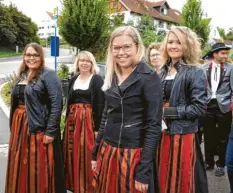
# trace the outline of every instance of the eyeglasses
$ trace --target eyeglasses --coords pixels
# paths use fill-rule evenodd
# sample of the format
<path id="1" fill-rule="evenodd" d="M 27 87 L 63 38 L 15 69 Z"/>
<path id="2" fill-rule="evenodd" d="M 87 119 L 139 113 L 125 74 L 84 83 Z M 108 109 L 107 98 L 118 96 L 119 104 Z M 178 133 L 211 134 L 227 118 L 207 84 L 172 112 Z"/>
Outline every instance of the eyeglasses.
<path id="1" fill-rule="evenodd" d="M 160 57 L 160 54 L 156 53 L 158 54 L 153 54 L 149 56 L 155 58 L 153 57 L 158 58 Z"/>
<path id="2" fill-rule="evenodd" d="M 118 46 L 114 45 L 112 47 L 112 52 L 115 53 L 119 53 L 121 48 L 124 52 L 130 52 L 131 51 L 134 44 L 133 43 L 131 44 L 126 44 L 119 46 L 121 45 L 116 45 Z"/>
<path id="3" fill-rule="evenodd" d="M 85 62 L 90 64 L 93 63 L 89 60 L 81 59 L 78 61 L 84 63 Z"/>
<path id="4" fill-rule="evenodd" d="M 27 58 L 31 58 L 31 57 L 35 58 L 39 58 L 41 56 L 38 54 L 25 54 L 24 56 Z"/>

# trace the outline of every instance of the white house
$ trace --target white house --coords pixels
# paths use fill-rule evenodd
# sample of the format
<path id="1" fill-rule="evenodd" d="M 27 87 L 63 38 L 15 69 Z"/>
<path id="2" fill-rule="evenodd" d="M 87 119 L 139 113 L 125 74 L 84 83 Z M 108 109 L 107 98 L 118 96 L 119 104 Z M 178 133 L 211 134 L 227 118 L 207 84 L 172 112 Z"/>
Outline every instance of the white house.
<path id="1" fill-rule="evenodd" d="M 57 24 L 56 25 L 56 20 L 53 20 L 53 13 L 50 12 L 46 12 L 46 14 L 44 18 L 41 22 L 37 23 L 39 30 L 38 29 L 38 34 L 41 39 L 44 38 L 49 38 L 47 37 L 54 36 L 55 34 L 55 27 Z M 59 36 L 60 38 L 59 33 L 59 29 L 57 26 L 56 31 L 56 35 Z"/>
<path id="2" fill-rule="evenodd" d="M 181 12 L 175 9 L 172 9 L 168 3 L 167 0 L 109 0 L 108 2 L 108 6 L 109 14 L 116 15 L 114 14 L 121 15 L 123 18 L 124 23 L 133 22 L 134 25 L 137 25 L 141 18 L 141 15 L 145 15 L 148 14 L 153 17 L 154 21 L 154 24 L 157 31 L 161 30 L 165 30 L 165 31 L 169 30 L 172 25 L 175 25 L 179 23 L 181 16 Z"/>

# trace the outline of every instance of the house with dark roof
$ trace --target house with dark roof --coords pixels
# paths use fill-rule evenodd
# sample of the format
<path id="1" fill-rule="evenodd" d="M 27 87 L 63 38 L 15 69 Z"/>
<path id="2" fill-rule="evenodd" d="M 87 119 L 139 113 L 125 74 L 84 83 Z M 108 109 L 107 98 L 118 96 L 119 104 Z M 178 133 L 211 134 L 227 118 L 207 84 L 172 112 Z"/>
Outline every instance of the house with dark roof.
<path id="1" fill-rule="evenodd" d="M 168 0 L 113 0 L 109 0 L 108 3 L 108 8 L 109 14 L 114 15 L 119 15 L 123 16 L 124 22 L 125 23 L 131 22 L 135 25 L 137 25 L 140 20 L 141 16 L 147 14 L 153 17 L 154 21 L 155 28 L 158 30 L 169 30 L 172 25 L 174 25 L 179 24 L 181 17 L 181 12 L 175 9 L 171 8 L 167 1 Z"/>

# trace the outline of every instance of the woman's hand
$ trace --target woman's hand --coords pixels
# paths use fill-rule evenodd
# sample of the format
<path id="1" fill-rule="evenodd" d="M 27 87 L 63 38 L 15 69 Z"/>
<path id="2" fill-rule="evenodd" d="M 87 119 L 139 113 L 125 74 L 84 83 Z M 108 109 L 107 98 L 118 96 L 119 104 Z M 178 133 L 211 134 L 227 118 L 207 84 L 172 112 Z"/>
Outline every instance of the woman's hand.
<path id="1" fill-rule="evenodd" d="M 145 184 L 135 181 L 135 186 L 136 190 L 140 191 L 141 192 L 146 193 L 148 189 L 148 184 Z"/>
<path id="2" fill-rule="evenodd" d="M 98 132 L 94 132 L 95 138 L 96 139 L 98 135 Z"/>
<path id="3" fill-rule="evenodd" d="M 54 140 L 54 138 L 46 135 L 44 135 L 43 140 L 43 144 L 48 144 L 53 142 Z"/>
<path id="4" fill-rule="evenodd" d="M 93 161 L 92 159 L 91 163 L 93 172 L 94 171 L 95 171 L 97 167 L 97 161 Z"/>

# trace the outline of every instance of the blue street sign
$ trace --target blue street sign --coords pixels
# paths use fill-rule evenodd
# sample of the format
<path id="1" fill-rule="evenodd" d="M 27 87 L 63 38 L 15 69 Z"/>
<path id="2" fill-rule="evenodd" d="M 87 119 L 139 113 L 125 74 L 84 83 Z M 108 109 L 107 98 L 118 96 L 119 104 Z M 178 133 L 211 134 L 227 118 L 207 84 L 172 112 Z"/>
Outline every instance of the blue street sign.
<path id="1" fill-rule="evenodd" d="M 59 37 L 55 36 L 51 36 L 51 41 L 50 39 L 51 43 L 51 56 L 59 56 Z"/>

